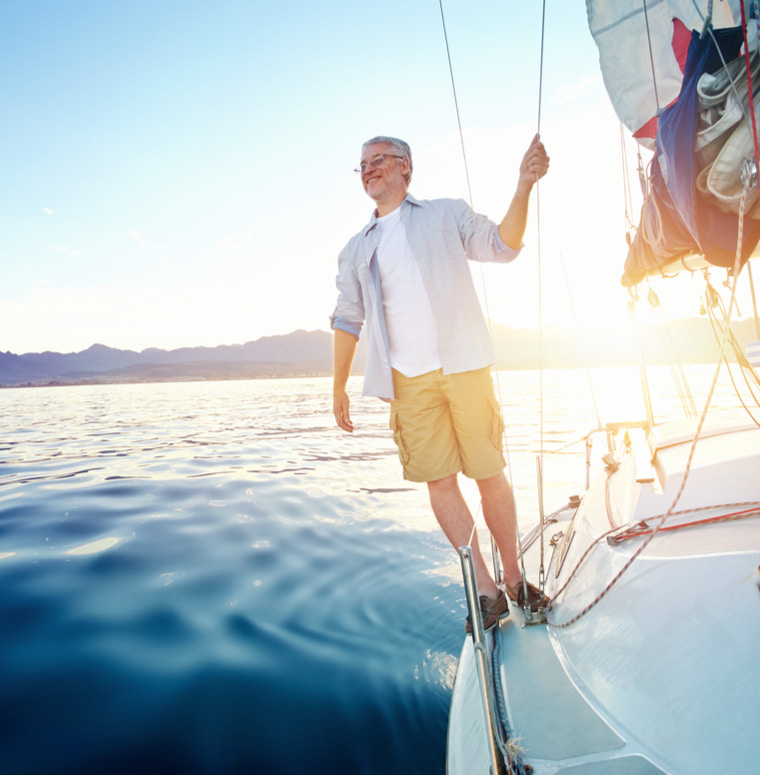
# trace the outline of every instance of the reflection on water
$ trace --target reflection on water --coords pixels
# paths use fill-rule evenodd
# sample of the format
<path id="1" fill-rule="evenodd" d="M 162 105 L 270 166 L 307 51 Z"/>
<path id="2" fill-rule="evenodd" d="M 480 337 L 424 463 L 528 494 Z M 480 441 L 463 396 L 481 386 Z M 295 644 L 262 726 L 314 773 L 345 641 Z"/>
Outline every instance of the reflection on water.
<path id="1" fill-rule="evenodd" d="M 353 379 L 355 434 L 346 436 L 333 426 L 328 379 L 0 390 L 0 413 L 6 419 L 0 454 L 0 772 L 21 775 L 158 772 L 167 773 L 443 773 L 449 695 L 463 633 L 463 599 L 456 556 L 433 523 L 424 488 L 403 481 L 387 426 L 387 407 L 380 401 L 359 398 L 359 381 Z M 509 435 L 509 459 L 523 525 L 536 517 L 535 457 L 540 448 L 536 373 L 500 374 L 499 383 Z M 544 377 L 544 450 L 578 440 L 596 421 L 582 372 L 551 372 Z M 546 458 L 546 503 L 560 504 L 583 481 L 582 444 Z M 642 414 L 634 398 L 639 379 L 628 369 L 597 373 L 626 419 Z M 464 487 L 478 510 L 470 483 Z"/>

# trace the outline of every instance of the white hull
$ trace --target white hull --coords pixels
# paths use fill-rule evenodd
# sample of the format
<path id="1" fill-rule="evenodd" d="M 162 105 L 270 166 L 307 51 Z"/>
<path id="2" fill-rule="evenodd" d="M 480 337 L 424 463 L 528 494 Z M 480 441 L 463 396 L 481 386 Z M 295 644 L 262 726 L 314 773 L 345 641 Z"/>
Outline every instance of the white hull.
<path id="1" fill-rule="evenodd" d="M 625 455 L 618 470 L 597 476 L 577 511 L 571 507 L 554 514 L 545 529 L 546 592 L 553 601 L 546 624 L 523 627 L 522 612 L 516 611 L 487 640 L 497 653 L 493 664 L 506 722 L 525 750 L 523 759 L 538 775 L 653 774 L 688 775 L 756 772 L 760 755 L 756 741 L 760 717 L 760 429 L 743 413 L 717 413 L 702 432 L 685 489 L 671 516 L 653 539 L 643 525 L 618 543 L 605 538 L 647 520 L 650 529 L 670 507 L 682 481 L 696 423 L 671 423 L 650 434 L 647 455 Z M 466 638 L 455 684 L 449 726 L 448 774 L 489 773 L 481 697 L 475 689 L 472 641 Z M 538 577 L 538 530 L 526 538 L 525 558 L 530 580 Z M 646 541 L 650 541 L 611 587 L 611 583 Z"/>

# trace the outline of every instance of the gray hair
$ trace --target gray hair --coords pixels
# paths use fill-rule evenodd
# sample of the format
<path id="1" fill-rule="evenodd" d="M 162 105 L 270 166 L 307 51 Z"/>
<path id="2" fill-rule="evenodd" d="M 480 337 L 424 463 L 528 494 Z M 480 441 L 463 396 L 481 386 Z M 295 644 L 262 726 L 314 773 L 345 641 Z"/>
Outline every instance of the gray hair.
<path id="1" fill-rule="evenodd" d="M 407 187 L 409 186 L 411 180 L 413 168 L 411 150 L 409 144 L 398 138 L 386 136 L 378 136 L 366 141 L 362 146 L 362 154 L 368 145 L 378 143 L 382 143 L 390 145 L 399 155 L 408 160 L 409 164 L 409 171 L 404 177 Z"/>

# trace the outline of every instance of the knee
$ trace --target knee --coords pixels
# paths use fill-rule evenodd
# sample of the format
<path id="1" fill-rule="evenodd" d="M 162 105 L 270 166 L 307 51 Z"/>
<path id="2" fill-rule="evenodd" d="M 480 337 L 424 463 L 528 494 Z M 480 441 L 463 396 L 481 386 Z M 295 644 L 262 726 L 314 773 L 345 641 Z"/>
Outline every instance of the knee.
<path id="1" fill-rule="evenodd" d="M 481 496 L 484 500 L 492 498 L 501 498 L 508 497 L 512 494 L 512 489 L 504 473 L 503 472 L 487 479 L 477 480 L 477 483 Z"/>
<path id="2" fill-rule="evenodd" d="M 458 483 L 457 474 L 450 475 L 441 479 L 429 482 L 427 484 L 429 492 L 432 497 L 438 494 L 447 493 L 458 490 Z"/>

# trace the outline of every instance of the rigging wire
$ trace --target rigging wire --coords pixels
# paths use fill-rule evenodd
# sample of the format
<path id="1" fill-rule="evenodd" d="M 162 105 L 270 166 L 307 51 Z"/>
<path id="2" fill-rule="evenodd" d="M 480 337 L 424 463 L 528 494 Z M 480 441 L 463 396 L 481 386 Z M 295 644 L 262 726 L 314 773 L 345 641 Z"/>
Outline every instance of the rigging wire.
<path id="1" fill-rule="evenodd" d="M 678 356 L 678 352 L 669 321 L 657 294 L 651 284 L 647 296 L 649 307 L 659 315 L 661 328 L 664 332 L 663 340 L 667 354 L 667 360 L 670 367 L 671 375 L 685 416 L 694 416 L 698 414 L 693 395 L 688 383 L 683 364 Z"/>
<path id="2" fill-rule="evenodd" d="M 758 170 L 760 170 L 760 150 L 758 146 L 758 137 L 756 119 L 754 104 L 754 95 L 752 87 L 748 33 L 747 26 L 747 18 L 744 5 L 744 0 L 741 0 L 742 25 L 743 31 L 745 54 L 746 69 L 748 82 L 748 89 L 749 105 L 752 122 L 752 134 L 754 142 L 755 166 L 755 176 L 758 177 Z M 746 264 L 753 306 L 755 329 L 756 336 L 760 339 L 760 319 L 758 316 L 758 311 L 753 278 L 750 263 Z M 755 12 L 757 12 L 757 3 L 753 0 L 752 2 Z"/>
<path id="3" fill-rule="evenodd" d="M 624 125 L 620 121 L 619 128 L 620 150 L 621 154 L 623 185 L 624 209 L 624 234 L 627 236 L 634 225 L 631 215 L 633 210 L 633 206 L 631 190 L 631 184 L 628 164 L 626 162 L 626 155 L 624 129 Z M 639 156 L 639 165 L 641 165 L 641 157 Z M 641 175 L 641 166 L 639 168 Z"/>
<path id="4" fill-rule="evenodd" d="M 744 378 L 745 385 L 755 406 L 760 408 L 760 397 L 756 392 L 760 387 L 760 377 L 747 359 L 733 332 L 729 330 L 728 342 L 732 349 L 737 363 Z M 727 324 L 727 314 L 722 297 L 714 289 L 706 276 L 707 288 L 706 296 L 712 301 L 706 305 L 706 310 L 716 341 L 720 346 L 720 336 Z M 736 396 L 748 416 L 760 427 L 760 421 L 755 416 L 742 395 L 734 375 L 732 365 L 724 353 L 724 360 L 730 380 Z M 716 310 L 720 313 L 721 319 L 719 320 L 716 315 Z"/>
<path id="5" fill-rule="evenodd" d="M 655 98 L 656 116 L 659 116 L 660 112 L 660 105 L 659 96 L 657 88 L 657 81 L 652 44 L 648 13 L 647 4 L 646 0 L 644 0 L 643 5 L 644 16 L 648 45 L 653 84 L 653 89 Z"/>
<path id="6" fill-rule="evenodd" d="M 712 0 L 708 3 L 708 11 L 707 15 L 703 14 L 697 3 L 697 0 L 692 0 L 695 10 L 700 17 L 703 23 L 702 36 L 709 35 L 712 41 L 716 51 L 721 61 L 722 67 L 727 77 L 733 93 L 742 112 L 745 120 L 749 121 L 747 110 L 747 106 L 745 105 L 736 82 L 733 77 L 726 61 L 722 50 L 715 35 L 712 23 Z"/>
<path id="7" fill-rule="evenodd" d="M 443 0 L 439 0 L 439 6 L 443 33 L 455 110 L 466 182 L 471 214 L 474 223 L 475 216 L 474 203 L 470 178 L 468 161 L 462 126 L 460 109 L 457 94 L 456 86 L 443 4 Z M 473 526 L 467 544 L 471 545 L 476 534 L 476 520 L 473 518 Z M 485 292 L 485 284 L 481 263 L 481 280 Z M 501 404 L 500 388 L 497 375 L 497 388 L 499 395 L 499 403 Z M 490 315 L 487 308 L 486 313 L 490 330 Z M 478 234 L 477 229 L 473 228 L 476 240 L 478 240 Z M 509 467 L 509 456 L 507 448 L 507 462 Z M 478 244 L 477 251 L 481 252 Z M 480 504 L 482 508 L 482 499 Z"/>
<path id="8" fill-rule="evenodd" d="M 751 174 L 743 182 L 743 190 L 739 209 L 737 243 L 732 275 L 731 292 L 728 309 L 725 313 L 724 323 L 719 341 L 720 352 L 715 371 L 705 402 L 704 408 L 699 418 L 679 488 L 670 506 L 648 533 L 647 537 L 613 578 L 596 598 L 582 610 L 568 620 L 560 623 L 547 617 L 548 624 L 558 630 L 568 627 L 580 619 L 600 602 L 642 553 L 660 531 L 670 529 L 664 525 L 672 515 L 683 494 L 691 470 L 695 452 L 717 385 L 719 375 L 724 361 L 728 367 L 727 349 L 730 342 L 733 346 L 734 339 L 730 326 L 731 317 L 736 301 L 736 292 L 740 270 L 743 239 L 744 213 L 748 193 L 753 182 Z M 710 35 L 725 67 L 725 61 L 713 33 L 711 21 L 712 0 L 710 0 L 708 18 L 702 17 L 705 23 L 703 34 Z M 564 585 L 556 592 L 549 609 L 567 587 L 578 569 L 598 541 L 589 547 Z M 657 101 L 656 78 L 654 72 L 654 64 L 646 4 L 645 0 L 644 7 L 650 56 L 655 84 L 655 96 Z M 756 131 L 752 131 L 757 149 Z M 736 92 L 733 79 L 730 83 Z M 744 365 L 742 352 L 740 362 Z"/>
<path id="9" fill-rule="evenodd" d="M 583 338 L 580 334 L 580 326 L 572 292 L 571 292 L 569 279 L 566 266 L 564 259 L 564 255 L 560 251 L 560 260 L 566 287 L 568 291 L 569 300 L 578 338 L 583 362 L 597 424 L 597 428 L 601 428 L 602 424 L 593 383 L 589 362 L 586 349 L 584 345 Z M 559 452 L 562 448 L 553 450 Z"/>
<path id="10" fill-rule="evenodd" d="M 469 200 L 473 221 L 475 217 L 474 203 L 459 105 L 443 4 L 443 0 L 439 0 L 439 6 L 457 122 Z M 540 362 L 543 366 L 543 342 L 541 272 L 540 213 L 537 176 L 536 185 L 536 205 L 538 238 L 537 247 L 538 254 L 539 334 Z M 537 134 L 540 138 L 544 48 L 544 41 L 546 10 L 545 0 L 542 4 L 541 39 L 540 54 L 538 110 L 537 121 Z M 543 420 L 543 368 L 539 370 L 540 376 L 539 394 L 540 406 L 540 451 L 543 458 L 544 439 Z M 488 321 L 489 331 L 492 327 L 483 266 L 480 262 L 481 280 L 485 310 Z M 505 429 L 504 440 L 505 455 L 510 481 L 512 474 L 508 442 Z M 516 529 L 518 550 L 523 578 L 525 580 L 525 570 L 519 530 Z M 499 404 L 503 406 L 499 376 L 496 371 L 496 386 Z M 542 545 L 540 576 L 543 583 L 543 543 Z M 474 538 L 476 527 L 474 523 L 469 542 Z"/>
<path id="11" fill-rule="evenodd" d="M 548 624 L 556 629 L 564 629 L 578 621 L 596 606 L 609 592 L 650 544 L 673 514 L 683 494 L 690 474 L 697 445 L 700 438 L 717 385 L 721 369 L 726 356 L 727 347 L 731 336 L 730 321 L 735 304 L 743 241 L 743 228 L 745 204 L 750 185 L 749 178 L 744 185 L 739 209 L 737 243 L 732 275 L 730 299 L 720 344 L 720 352 L 712 381 L 706 397 L 704 407 L 697 424 L 679 488 L 670 506 L 653 527 L 645 540 L 632 554 L 623 566 L 596 598 L 577 614 L 565 621 L 560 623 L 547 618 Z M 570 577 L 555 595 L 552 602 L 556 601 L 561 593 L 566 589 L 570 582 Z M 588 555 L 595 542 L 589 548 L 584 556 Z"/>
<path id="12" fill-rule="evenodd" d="M 542 105 L 543 83 L 544 46 L 546 20 L 546 2 L 543 0 L 542 7 L 541 35 L 539 67 L 538 103 L 537 108 L 537 133 L 540 138 L 541 127 Z"/>
<path id="13" fill-rule="evenodd" d="M 543 506 L 543 475 L 544 449 L 544 387 L 543 382 L 544 360 L 543 292 L 542 285 L 542 263 L 539 178 L 537 174 L 536 181 L 536 223 L 539 334 L 539 439 L 538 488 L 539 514 L 541 525 L 541 533 L 539 571 L 539 590 L 543 596 L 545 585 L 544 550 L 544 526 L 545 520 Z M 543 0 L 542 7 L 541 35 L 537 116 L 537 135 L 540 139 L 543 83 L 544 47 L 546 21 L 546 2 Z M 525 574 L 523 569 L 523 581 L 525 584 Z M 527 599 L 527 587 L 524 591 Z"/>
<path id="14" fill-rule="evenodd" d="M 760 341 L 760 317 L 758 314 L 758 309 L 751 266 L 750 262 L 748 260 L 746 267 L 748 275 L 748 279 L 751 295 L 754 317 L 755 335 Z"/>
<path id="15" fill-rule="evenodd" d="M 752 134 L 754 151 L 755 173 L 755 179 L 757 185 L 757 172 L 760 167 L 760 153 L 758 147 L 758 140 L 751 72 L 750 55 L 746 16 L 744 0 L 740 0 L 740 4 L 742 20 L 742 28 L 744 43 L 744 53 L 746 69 L 746 75 L 748 87 L 748 95 L 749 109 L 751 120 Z"/>
<path id="16" fill-rule="evenodd" d="M 474 211 L 472 191 L 468 166 L 460 113 L 452 62 L 443 6 L 443 0 L 439 0 L 439 4 L 445 44 L 452 90 L 462 153 L 467 187 L 470 204 L 474 217 Z"/>

